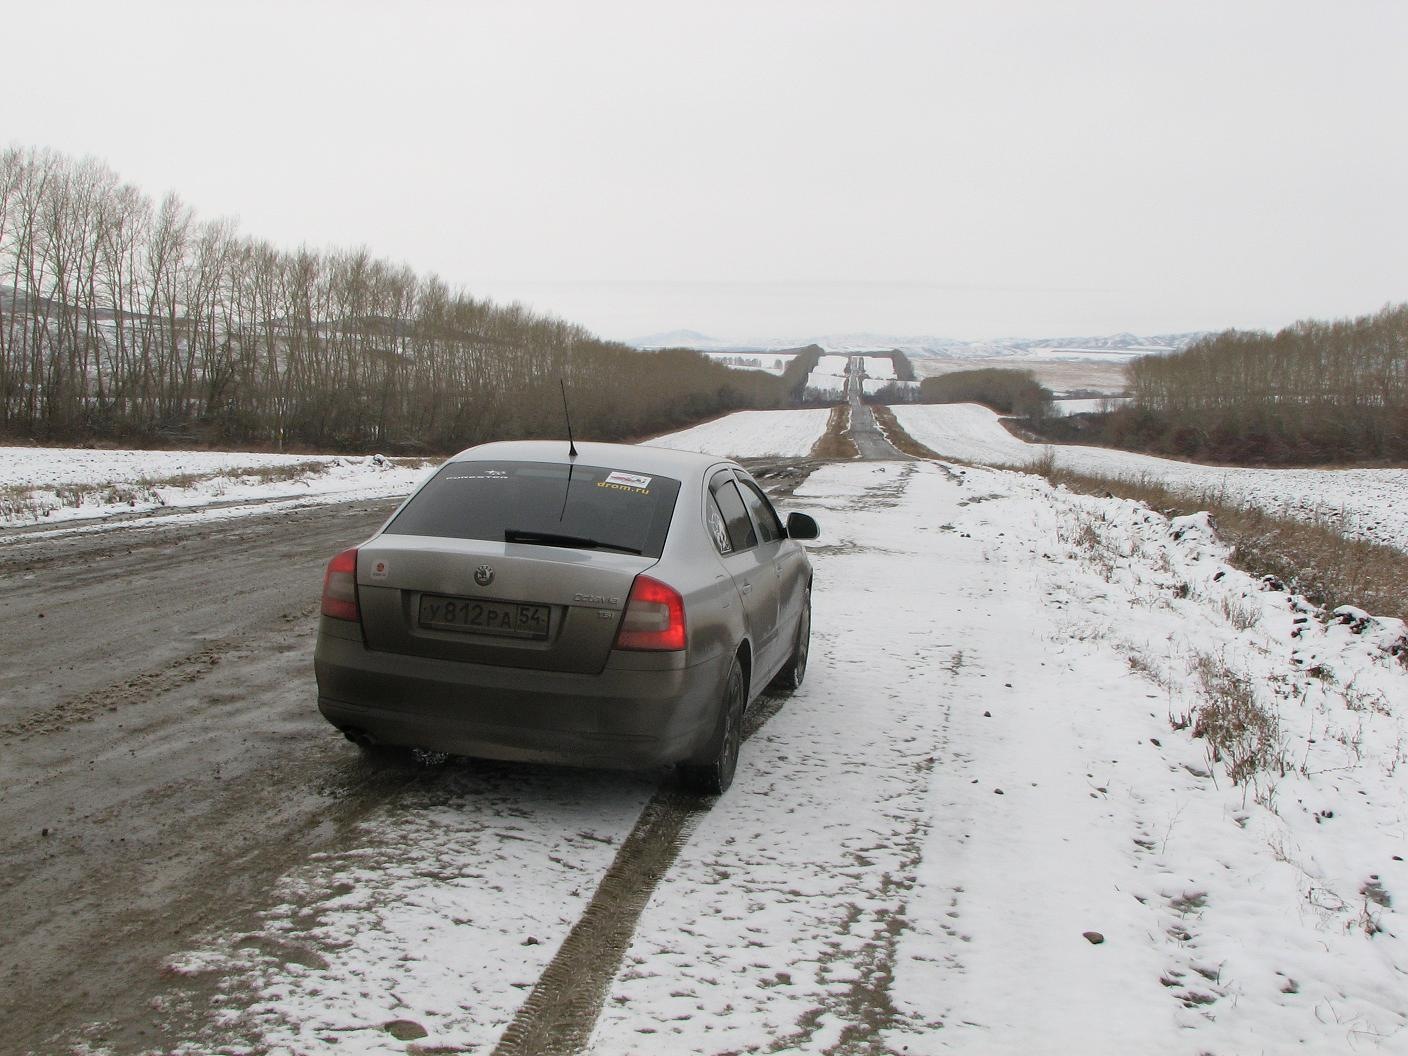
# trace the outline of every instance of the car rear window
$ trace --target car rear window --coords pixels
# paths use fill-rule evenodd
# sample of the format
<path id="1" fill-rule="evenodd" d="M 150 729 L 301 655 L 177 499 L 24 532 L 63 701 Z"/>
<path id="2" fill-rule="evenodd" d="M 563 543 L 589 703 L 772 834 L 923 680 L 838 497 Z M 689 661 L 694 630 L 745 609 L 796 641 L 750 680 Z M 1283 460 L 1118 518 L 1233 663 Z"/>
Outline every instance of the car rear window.
<path id="1" fill-rule="evenodd" d="M 389 533 L 449 538 L 505 541 L 506 533 L 524 533 L 595 541 L 605 548 L 634 550 L 650 557 L 660 557 L 681 483 L 677 480 L 626 468 L 511 461 L 463 461 L 446 464 L 409 502 L 386 529 Z"/>

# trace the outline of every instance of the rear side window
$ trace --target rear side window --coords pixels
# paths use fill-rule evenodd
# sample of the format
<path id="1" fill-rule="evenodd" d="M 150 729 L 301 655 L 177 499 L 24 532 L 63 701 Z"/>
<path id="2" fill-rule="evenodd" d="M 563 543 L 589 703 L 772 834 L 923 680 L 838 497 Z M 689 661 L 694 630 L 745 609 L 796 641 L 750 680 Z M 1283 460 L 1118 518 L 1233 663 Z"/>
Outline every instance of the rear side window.
<path id="1" fill-rule="evenodd" d="M 726 471 L 716 474 L 711 482 L 711 490 L 724 518 L 728 538 L 732 551 L 745 550 L 757 545 L 757 536 L 731 474 Z"/>
<path id="2" fill-rule="evenodd" d="M 759 533 L 764 542 L 774 541 L 785 537 L 785 533 L 771 504 L 759 488 L 750 481 L 739 478 L 739 482 L 743 499 L 752 514 Z"/>
<path id="3" fill-rule="evenodd" d="M 707 500 L 706 507 L 706 520 L 711 538 L 720 553 L 727 553 L 732 552 L 733 547 L 728 535 L 727 527 L 722 513 L 715 498 L 711 494 Z"/>
<path id="4" fill-rule="evenodd" d="M 539 534 L 556 538 L 568 537 L 599 544 L 602 548 L 635 551 L 653 558 L 661 556 L 680 486 L 679 480 L 612 467 L 505 461 L 465 461 L 446 464 L 410 501 L 386 529 L 388 533 L 449 538 L 506 541 L 506 533 Z"/>

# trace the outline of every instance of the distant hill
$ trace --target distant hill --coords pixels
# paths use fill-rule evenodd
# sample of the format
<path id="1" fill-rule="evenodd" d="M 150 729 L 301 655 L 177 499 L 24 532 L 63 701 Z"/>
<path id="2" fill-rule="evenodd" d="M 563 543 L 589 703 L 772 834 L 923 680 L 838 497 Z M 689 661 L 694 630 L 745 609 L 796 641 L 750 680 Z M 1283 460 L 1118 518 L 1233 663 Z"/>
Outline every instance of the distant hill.
<path id="1" fill-rule="evenodd" d="M 830 351 L 901 350 L 911 356 L 952 359 L 1029 358 L 1079 359 L 1108 356 L 1112 359 L 1129 359 L 1139 355 L 1166 353 L 1181 350 L 1206 333 L 1202 331 L 1143 336 L 1125 332 L 1112 335 L 1052 338 L 1001 338 L 971 341 L 928 335 L 898 335 L 868 332 L 831 334 L 802 339 L 737 341 L 715 338 L 690 330 L 677 330 L 636 339 L 626 343 L 638 348 L 686 347 L 706 351 L 771 351 L 815 343 Z"/>
<path id="2" fill-rule="evenodd" d="M 671 331 L 648 335 L 630 340 L 624 343 L 641 350 L 652 350 L 668 348 L 684 348 L 714 352 L 748 352 L 771 351 L 783 347 L 789 343 L 746 343 L 714 338 L 696 331 L 685 329 Z"/>

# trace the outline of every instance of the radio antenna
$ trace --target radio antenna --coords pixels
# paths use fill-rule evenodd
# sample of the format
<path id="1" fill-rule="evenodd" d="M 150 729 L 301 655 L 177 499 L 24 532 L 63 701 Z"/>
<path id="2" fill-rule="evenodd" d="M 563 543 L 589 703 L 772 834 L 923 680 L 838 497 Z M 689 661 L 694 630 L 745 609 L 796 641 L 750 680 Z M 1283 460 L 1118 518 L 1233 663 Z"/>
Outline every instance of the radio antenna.
<path id="1" fill-rule="evenodd" d="M 578 452 L 575 447 L 570 420 L 570 416 L 565 388 L 565 382 L 561 377 L 559 378 L 564 408 L 564 415 L 566 422 L 569 439 L 569 458 L 574 459 L 578 457 Z"/>

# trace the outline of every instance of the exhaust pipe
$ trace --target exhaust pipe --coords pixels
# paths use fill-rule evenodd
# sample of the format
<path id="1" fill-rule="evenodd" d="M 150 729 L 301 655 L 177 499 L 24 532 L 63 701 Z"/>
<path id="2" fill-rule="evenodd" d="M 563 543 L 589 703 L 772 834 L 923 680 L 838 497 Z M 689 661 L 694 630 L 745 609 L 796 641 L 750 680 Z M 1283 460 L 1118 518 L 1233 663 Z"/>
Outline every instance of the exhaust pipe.
<path id="1" fill-rule="evenodd" d="M 378 742 L 371 734 L 364 730 L 354 727 L 345 727 L 340 730 L 349 741 L 361 748 L 367 749 L 374 748 Z"/>

